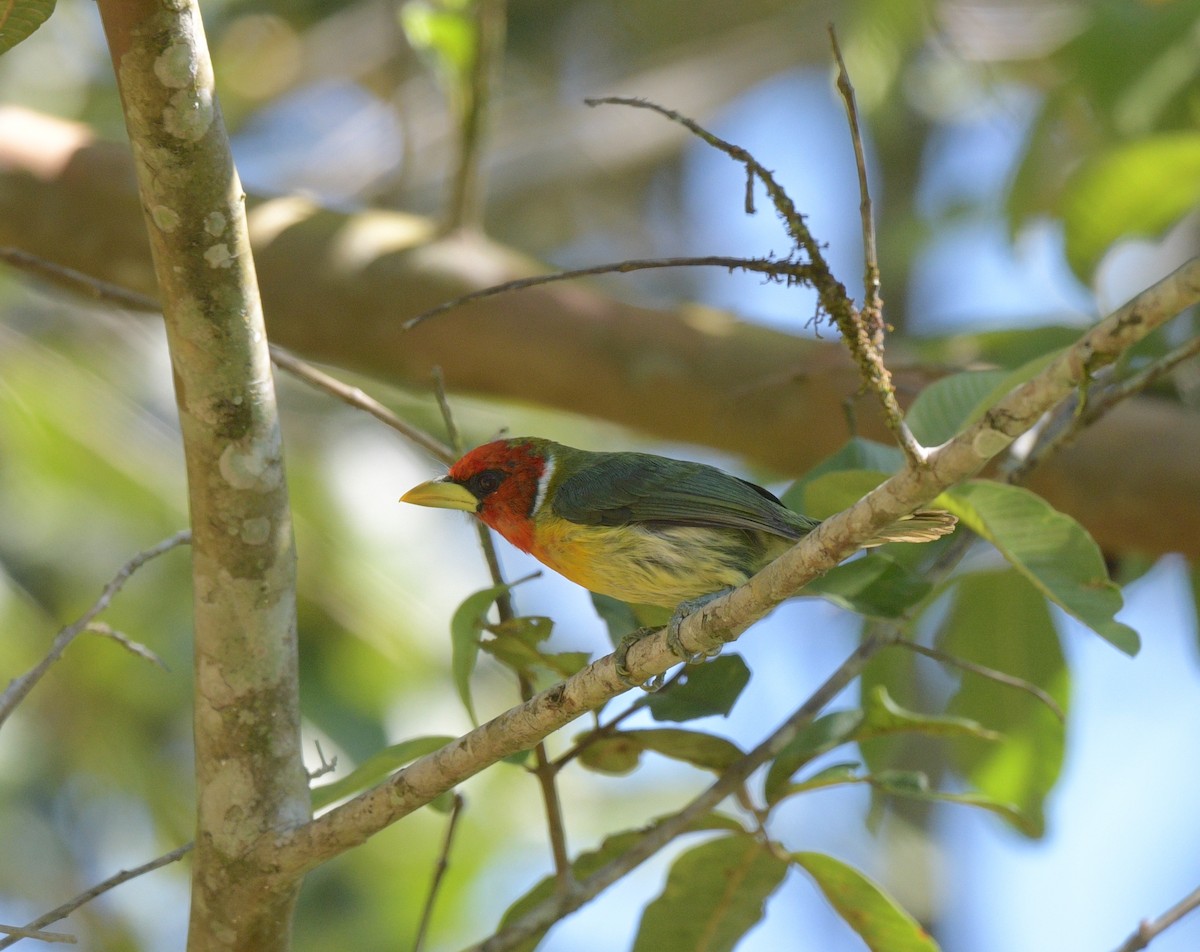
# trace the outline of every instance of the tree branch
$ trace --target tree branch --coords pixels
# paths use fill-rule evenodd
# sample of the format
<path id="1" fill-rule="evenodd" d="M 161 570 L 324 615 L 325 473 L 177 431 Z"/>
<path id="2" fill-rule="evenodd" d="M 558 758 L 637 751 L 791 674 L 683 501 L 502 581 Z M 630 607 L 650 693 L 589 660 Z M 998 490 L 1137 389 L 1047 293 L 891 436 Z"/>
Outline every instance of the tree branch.
<path id="1" fill-rule="evenodd" d="M 295 555 L 270 363 L 246 226 L 244 200 L 214 90 L 212 69 L 197 4 L 184 0 L 164 5 L 153 0 L 98 0 L 133 152 L 175 380 L 192 518 L 195 651 L 194 725 L 197 791 L 197 829 L 188 948 L 282 951 L 290 945 L 291 917 L 300 878 L 265 877 L 271 866 L 244 862 L 248 846 L 261 836 L 306 821 L 312 812 L 300 746 L 295 607 Z"/>
<path id="2" fill-rule="evenodd" d="M 890 644 L 894 637 L 880 633 L 864 640 L 812 695 L 777 729 L 751 751 L 720 774 L 717 780 L 676 814 L 655 824 L 640 838 L 635 846 L 591 875 L 566 894 L 559 894 L 543 902 L 480 944 L 471 947 L 465 952 L 506 952 L 528 941 L 623 877 L 688 829 L 691 823 L 713 810 L 722 800 L 738 791 L 756 769 L 775 756 L 815 719 L 828 703 L 860 674 L 872 657 Z"/>
<path id="3" fill-rule="evenodd" d="M 27 924 L 20 930 L 0 940 L 0 949 L 8 948 L 25 936 L 25 933 L 41 930 L 46 926 L 65 918 L 77 909 L 106 892 L 124 883 L 161 867 L 177 861 L 193 849 L 193 843 L 188 843 L 135 868 L 121 871 L 93 886 L 64 903 Z"/>
<path id="4" fill-rule="evenodd" d="M 183 530 L 155 545 L 138 553 L 123 565 L 90 608 L 74 622 L 59 631 L 45 657 L 24 675 L 11 681 L 0 697 L 0 722 L 1 726 L 76 637 L 87 630 L 97 616 L 107 608 L 112 599 L 134 573 L 148 561 L 177 547 L 191 542 L 191 531 Z"/>
<path id="5" fill-rule="evenodd" d="M 301 355 L 407 386 L 424 386 L 433 365 L 441 365 L 459 390 L 594 415 L 667 439 L 713 446 L 786 474 L 801 474 L 841 446 L 850 432 L 842 423 L 846 400 L 855 400 L 858 435 L 885 439 L 888 432 L 874 403 L 857 397 L 861 379 L 839 343 L 807 339 L 738 321 L 728 314 L 684 304 L 672 309 L 639 308 L 580 285 L 562 283 L 480 301 L 404 334 L 399 322 L 460 294 L 546 270 L 540 263 L 477 236 L 460 235 L 436 242 L 431 222 L 377 209 L 342 215 L 290 197 L 261 203 L 251 212 L 251 232 L 272 340 Z M 127 149 L 95 142 L 86 127 L 12 108 L 0 108 L 0 242 L 138 291 L 154 293 L 153 276 Z M 1107 551 L 1180 552 L 1200 558 L 1200 432 L 1193 410 L 1167 400 L 1129 400 L 1038 471 L 1029 486 L 1057 508 L 1077 518 Z M 942 372 L 906 364 L 900 337 L 892 341 L 891 371 L 898 395 L 908 399 Z"/>
<path id="6" fill-rule="evenodd" d="M 927 466 L 902 470 L 850 508 L 830 518 L 742 586 L 686 618 L 679 631 L 686 650 L 692 653 L 713 651 L 730 642 L 803 585 L 841 562 L 885 525 L 932 500 L 939 492 L 973 475 L 1096 370 L 1200 298 L 1200 259 L 1196 259 L 1144 292 L 1096 326 L 1034 378 L 999 400 L 979 421 L 930 453 Z M 529 748 L 555 730 L 628 689 L 616 673 L 612 654 L 401 770 L 377 786 L 294 831 L 259 845 L 283 872 L 309 869 L 357 844 L 505 756 Z M 631 676 L 638 681 L 648 680 L 679 662 L 662 631 L 634 643 L 626 658 Z"/>
<path id="7" fill-rule="evenodd" d="M 1144 920 L 1115 952 L 1136 952 L 1147 947 L 1151 941 L 1184 917 L 1200 907 L 1200 887 L 1154 920 Z"/>

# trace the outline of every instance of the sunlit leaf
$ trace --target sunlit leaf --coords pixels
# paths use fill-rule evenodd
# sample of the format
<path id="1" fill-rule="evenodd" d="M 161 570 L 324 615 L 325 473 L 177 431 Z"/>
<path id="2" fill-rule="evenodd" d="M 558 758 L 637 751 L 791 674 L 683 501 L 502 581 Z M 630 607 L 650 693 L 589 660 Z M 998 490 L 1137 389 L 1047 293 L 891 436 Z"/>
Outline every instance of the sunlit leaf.
<path id="1" fill-rule="evenodd" d="M 683 721 L 711 715 L 728 715 L 750 678 L 750 669 L 738 654 L 726 654 L 702 664 L 688 667 L 683 680 L 661 691 L 648 695 L 645 700 L 652 717 L 658 721 Z"/>
<path id="2" fill-rule="evenodd" d="M 872 952 L 937 952 L 938 946 L 918 922 L 901 907 L 879 886 L 858 870 L 828 855 L 814 852 L 791 853 L 792 860 L 812 877 L 832 907 L 862 939 Z"/>
<path id="3" fill-rule="evenodd" d="M 314 787 L 310 791 L 313 809 L 318 810 L 329 804 L 357 793 L 375 784 L 405 764 L 442 747 L 454 739 L 450 736 L 430 736 L 415 738 L 392 745 L 374 754 L 347 775 L 329 783 Z"/>
<path id="4" fill-rule="evenodd" d="M 1067 258 L 1078 275 L 1087 280 L 1107 250 L 1122 237 L 1157 237 L 1200 203 L 1200 132 L 1181 131 L 1165 133 L 1117 145 L 1085 162 L 1068 181 L 1062 201 Z"/>
<path id="5" fill-rule="evenodd" d="M 815 519 L 824 519 L 849 507 L 875 488 L 887 478 L 887 473 L 876 470 L 846 469 L 827 473 L 807 479 L 798 500 L 801 512 Z"/>
<path id="6" fill-rule="evenodd" d="M 1054 602 L 1128 655 L 1137 654 L 1140 638 L 1133 629 L 1113 618 L 1123 605 L 1121 591 L 1110 581 L 1100 550 L 1084 528 L 1072 518 L 1056 510 L 1034 493 L 1019 487 L 990 481 L 974 480 L 955 487 L 940 497 L 939 503 L 956 514 L 964 524 L 995 545 L 1009 562 Z"/>
<path id="7" fill-rule="evenodd" d="M 856 437 L 850 440 L 839 450 L 816 465 L 786 490 L 781 499 L 788 507 L 816 518 L 823 518 L 806 510 L 806 488 L 810 482 L 828 474 L 852 470 L 862 470 L 883 473 L 892 473 L 901 467 L 904 461 L 902 452 L 896 447 Z M 830 509 L 825 516 L 846 507 L 842 506 L 837 509 Z"/>
<path id="8" fill-rule="evenodd" d="M 1017 805 L 1037 835 L 1042 831 L 1044 801 L 1061 771 L 1064 753 L 1064 726 L 1046 705 L 1028 693 L 968 672 L 960 674 L 960 687 L 948 705 L 951 712 L 970 717 L 986 718 L 989 725 L 1003 732 L 1003 743 L 983 745 L 964 739 L 951 747 L 951 762 L 972 787 L 996 799 Z M 1063 709 L 1067 707 L 1069 674 L 1045 598 L 1016 571 L 973 573 L 959 580 L 952 608 L 938 632 L 939 647 L 951 654 L 1025 680 L 1049 692 Z"/>
<path id="9" fill-rule="evenodd" d="M 0 7 L 0 54 L 6 52 L 29 36 L 48 19 L 55 7 L 55 0 L 11 0 Z"/>
<path id="10" fill-rule="evenodd" d="M 645 908 L 633 948 L 634 952 L 662 952 L 674 949 L 703 950 L 707 952 L 730 952 L 745 933 L 762 918 L 766 901 L 784 879 L 788 864 L 754 836 L 741 834 L 721 837 L 699 845 L 681 854 L 673 863 L 662 893 Z"/>
<path id="11" fill-rule="evenodd" d="M 906 421 L 918 441 L 927 446 L 939 445 L 954 436 L 968 420 L 972 410 L 1008 376 L 1005 370 L 959 372 L 937 380 L 925 387 L 916 398 L 906 414 Z"/>

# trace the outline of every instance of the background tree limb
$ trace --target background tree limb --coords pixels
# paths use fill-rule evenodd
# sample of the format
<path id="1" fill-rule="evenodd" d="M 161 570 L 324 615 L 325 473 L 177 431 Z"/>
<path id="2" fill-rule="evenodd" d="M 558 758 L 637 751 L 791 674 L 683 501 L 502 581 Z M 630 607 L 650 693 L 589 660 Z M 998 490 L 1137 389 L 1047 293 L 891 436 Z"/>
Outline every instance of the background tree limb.
<path id="1" fill-rule="evenodd" d="M 721 448 L 786 474 L 798 474 L 840 446 L 848 434 L 844 406 L 852 401 L 861 435 L 887 438 L 879 412 L 857 393 L 858 375 L 837 341 L 798 338 L 698 307 L 658 310 L 630 305 L 581 286 L 553 285 L 483 300 L 403 334 L 401 321 L 456 295 L 542 270 L 540 264 L 489 240 L 464 234 L 436 241 L 432 222 L 398 213 L 367 211 L 349 215 L 325 210 L 298 199 L 276 199 L 253 206 L 250 228 L 272 340 L 304 355 L 400 384 L 425 386 L 433 366 L 440 365 L 457 389 L 603 417 L 660 437 Z M 101 278 L 153 294 L 153 281 L 126 149 L 94 141 L 85 127 L 14 109 L 0 110 L 0 240 Z M 1166 399 L 1128 400 L 1037 473 L 1029 487 L 1083 523 L 1107 550 L 1200 555 L 1200 431 L 1192 411 Z M 903 364 L 903 340 L 888 345 L 898 395 L 909 399 L 942 370 Z"/>

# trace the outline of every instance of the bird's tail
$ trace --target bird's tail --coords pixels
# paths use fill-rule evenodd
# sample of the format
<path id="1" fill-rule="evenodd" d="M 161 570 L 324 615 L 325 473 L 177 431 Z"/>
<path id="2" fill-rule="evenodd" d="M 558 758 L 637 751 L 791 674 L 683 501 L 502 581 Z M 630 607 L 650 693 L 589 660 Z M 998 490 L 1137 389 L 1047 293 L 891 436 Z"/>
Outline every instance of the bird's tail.
<path id="1" fill-rule="evenodd" d="M 877 536 L 864 544 L 865 548 L 893 542 L 919 543 L 932 541 L 953 531 L 957 523 L 957 517 L 947 511 L 934 509 L 927 509 L 916 511 L 881 530 Z"/>

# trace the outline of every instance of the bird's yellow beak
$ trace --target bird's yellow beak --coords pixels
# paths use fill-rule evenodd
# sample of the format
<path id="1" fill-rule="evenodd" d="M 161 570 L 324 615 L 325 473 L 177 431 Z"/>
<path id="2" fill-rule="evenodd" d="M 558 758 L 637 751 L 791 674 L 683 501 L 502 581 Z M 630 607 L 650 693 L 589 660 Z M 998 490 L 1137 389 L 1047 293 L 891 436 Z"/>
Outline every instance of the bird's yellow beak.
<path id="1" fill-rule="evenodd" d="M 477 511 L 481 501 L 465 487 L 444 477 L 419 484 L 401 496 L 399 501 L 427 507 L 462 510 L 473 513 Z"/>

